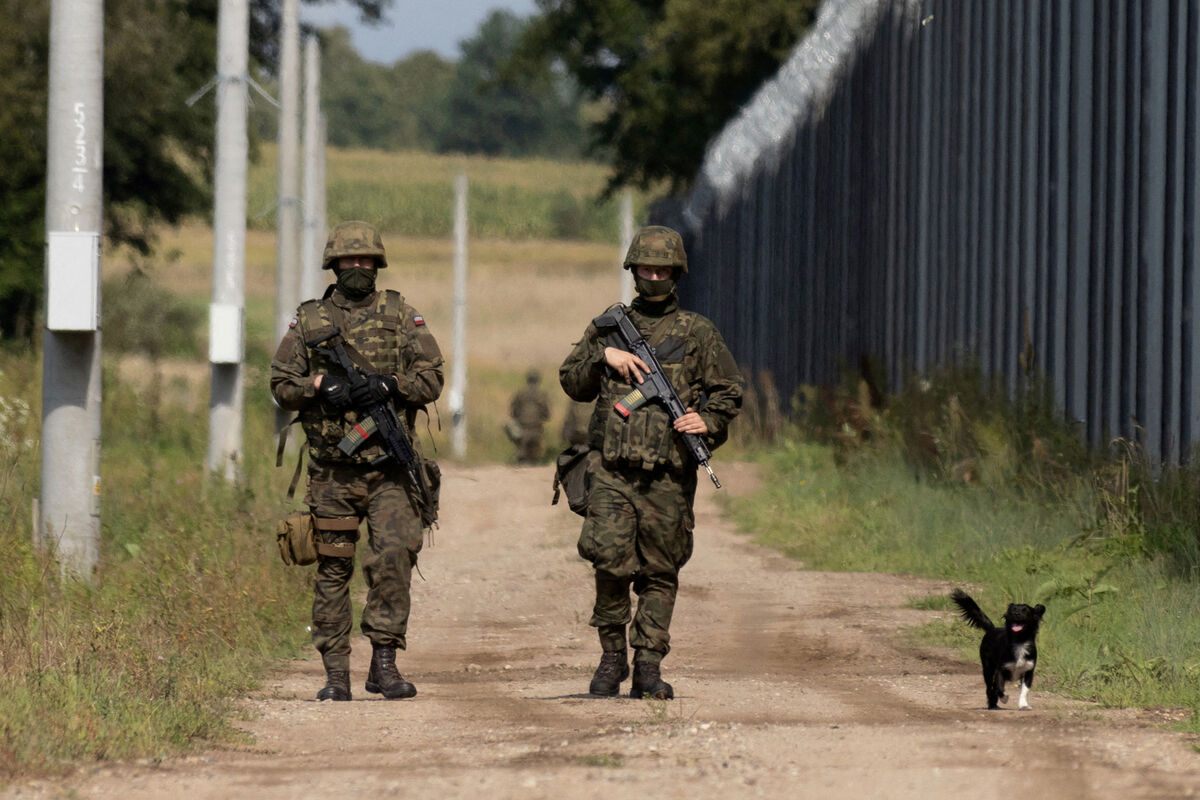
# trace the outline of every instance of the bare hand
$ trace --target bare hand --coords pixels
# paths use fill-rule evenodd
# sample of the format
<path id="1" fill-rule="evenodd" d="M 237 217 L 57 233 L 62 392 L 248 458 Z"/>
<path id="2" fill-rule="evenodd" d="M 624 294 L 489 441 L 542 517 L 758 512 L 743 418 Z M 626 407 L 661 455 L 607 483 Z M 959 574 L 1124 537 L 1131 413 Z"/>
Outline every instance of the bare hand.
<path id="1" fill-rule="evenodd" d="M 676 431 L 682 433 L 700 435 L 704 435 L 708 433 L 708 427 L 704 420 L 699 414 L 689 407 L 686 414 L 674 421 L 673 426 Z"/>
<path id="2" fill-rule="evenodd" d="M 604 352 L 605 363 L 624 378 L 630 384 L 641 384 L 643 380 L 643 373 L 648 374 L 652 371 L 645 362 L 637 356 L 629 352 L 613 347 L 605 347 Z"/>

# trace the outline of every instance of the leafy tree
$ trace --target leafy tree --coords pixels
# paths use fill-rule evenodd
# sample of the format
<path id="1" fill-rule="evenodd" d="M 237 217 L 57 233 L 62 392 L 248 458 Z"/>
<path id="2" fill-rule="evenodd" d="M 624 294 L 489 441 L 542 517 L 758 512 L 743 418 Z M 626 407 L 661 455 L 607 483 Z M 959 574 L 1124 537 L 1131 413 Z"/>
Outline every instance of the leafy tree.
<path id="1" fill-rule="evenodd" d="M 329 122 L 329 143 L 341 147 L 366 147 L 390 150 L 407 149 L 433 149 L 446 118 L 445 100 L 456 66 L 430 51 L 418 52 L 388 67 L 363 60 L 353 48 L 347 28 L 338 27 L 324 32 L 322 98 L 322 105 Z"/>
<path id="2" fill-rule="evenodd" d="M 183 102 L 215 74 L 217 0 L 106 0 L 104 44 L 104 233 L 110 242 L 129 244 L 144 254 L 152 250 L 151 228 L 159 222 L 176 223 L 189 214 L 207 214 L 211 208 L 211 162 L 215 109 L 212 101 L 188 106 Z M 0 82 L 0 273 L 0 337 L 30 338 L 43 282 L 47 100 L 50 0 L 0 0 L 0 70 L 6 79 Z M 278 28 L 279 0 L 252 0 L 252 51 L 260 63 L 273 64 Z M 378 19 L 393 0 L 353 0 L 365 19 Z"/>
<path id="3" fill-rule="evenodd" d="M 29 336 L 32 332 L 36 301 L 43 279 L 42 249 L 45 205 L 46 67 L 48 56 L 48 5 L 22 0 L 0 0 L 0 17 L 7 21 L 0 29 L 0 70 L 6 77 L 0 84 L 0 163 L 5 165 L 0 171 L 0 336 Z"/>
<path id="4" fill-rule="evenodd" d="M 251 58 L 272 75 L 277 71 L 281 23 L 281 0 L 250 0 L 249 6 L 250 18 L 250 40 Z M 376 24 L 384 19 L 386 11 L 391 8 L 394 0 L 347 0 L 350 4 L 358 8 L 360 21 L 369 24 Z M 333 0 L 302 0 L 305 4 L 316 5 L 323 5 Z"/>
<path id="5" fill-rule="evenodd" d="M 529 71 L 531 63 L 560 63 L 590 99 L 604 104 L 603 116 L 590 126 L 592 149 L 608 149 L 613 166 L 608 191 L 625 184 L 646 188 L 664 181 L 674 192 L 685 189 L 701 165 L 707 143 L 781 64 L 813 17 L 820 0 L 537 0 L 541 12 L 533 17 L 516 54 L 506 67 L 507 72 Z"/>
<path id="6" fill-rule="evenodd" d="M 563 75 L 552 70 L 548 62 L 537 63 L 534 69 L 503 71 L 503 67 L 512 59 L 526 28 L 526 22 L 508 11 L 493 11 L 482 24 L 476 36 L 461 43 L 462 56 L 449 92 L 447 122 L 438 147 L 443 151 L 476 152 L 492 155 L 578 155 L 580 151 L 579 107 L 574 89 Z"/>
<path id="7" fill-rule="evenodd" d="M 147 226 L 156 221 L 176 222 L 187 213 L 205 210 L 211 202 L 208 181 L 213 115 L 212 105 L 189 108 L 182 101 L 210 78 L 215 70 L 216 0 L 109 0 L 105 4 L 104 232 L 111 242 L 130 244 L 144 253 L 151 247 Z M 5 165 L 0 177 L 0 335 L 26 337 L 32 334 L 34 312 L 42 286 L 45 201 L 46 118 L 49 42 L 49 0 L 0 0 L 0 17 L 8 23 L 0 28 L 0 67 L 7 79 L 0 83 L 0 155 Z"/>

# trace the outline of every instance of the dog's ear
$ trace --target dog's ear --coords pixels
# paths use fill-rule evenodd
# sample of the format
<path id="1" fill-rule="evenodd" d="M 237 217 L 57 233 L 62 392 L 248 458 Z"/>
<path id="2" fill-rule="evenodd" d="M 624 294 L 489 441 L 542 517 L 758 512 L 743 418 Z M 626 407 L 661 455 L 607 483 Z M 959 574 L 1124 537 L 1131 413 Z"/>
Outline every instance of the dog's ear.
<path id="1" fill-rule="evenodd" d="M 1039 604 L 1033 608 L 1035 615 L 1038 619 L 1042 618 L 1045 611 L 1045 607 L 1043 604 Z"/>

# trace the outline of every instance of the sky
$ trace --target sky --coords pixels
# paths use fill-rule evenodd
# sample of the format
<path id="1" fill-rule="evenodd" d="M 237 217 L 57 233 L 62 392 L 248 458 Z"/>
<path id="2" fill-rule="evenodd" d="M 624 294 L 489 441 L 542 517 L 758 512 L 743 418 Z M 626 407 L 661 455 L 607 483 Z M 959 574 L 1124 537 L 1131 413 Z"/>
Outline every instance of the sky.
<path id="1" fill-rule="evenodd" d="M 495 8 L 507 9 L 520 16 L 527 16 L 537 10 L 535 0 L 394 0 L 391 9 L 386 12 L 387 22 L 375 27 L 361 24 L 357 9 L 342 0 L 316 7 L 301 3 L 301 19 L 318 27 L 341 25 L 350 29 L 352 43 L 364 59 L 389 65 L 417 50 L 432 50 L 447 59 L 457 59 L 459 55 L 459 42 L 474 35 L 483 19 Z"/>

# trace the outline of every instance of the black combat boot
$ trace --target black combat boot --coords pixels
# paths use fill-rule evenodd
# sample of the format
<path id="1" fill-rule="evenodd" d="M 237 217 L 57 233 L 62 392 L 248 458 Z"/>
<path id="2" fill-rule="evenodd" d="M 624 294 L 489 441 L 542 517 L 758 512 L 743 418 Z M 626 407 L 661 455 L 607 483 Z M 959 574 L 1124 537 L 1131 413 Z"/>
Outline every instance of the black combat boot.
<path id="1" fill-rule="evenodd" d="M 619 686 L 622 681 L 629 677 L 630 672 L 626 648 L 618 650 L 607 650 L 603 652 L 601 660 L 590 683 L 589 693 L 593 695 L 606 696 L 616 696 L 619 692 Z"/>
<path id="2" fill-rule="evenodd" d="M 317 700 L 322 701 L 328 700 L 337 701 L 350 701 L 352 698 L 350 686 L 349 670 L 327 670 L 327 683 L 317 694 Z"/>
<path id="3" fill-rule="evenodd" d="M 418 694 L 415 686 L 404 679 L 395 666 L 396 647 L 373 645 L 372 659 L 364 688 L 369 692 L 382 694 L 386 699 L 399 699 L 410 698 Z"/>
<path id="4" fill-rule="evenodd" d="M 659 663 L 635 662 L 633 669 L 633 678 L 630 694 L 630 698 L 639 699 L 645 697 L 662 700 L 674 698 L 672 685 L 662 680 Z"/>

